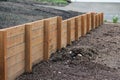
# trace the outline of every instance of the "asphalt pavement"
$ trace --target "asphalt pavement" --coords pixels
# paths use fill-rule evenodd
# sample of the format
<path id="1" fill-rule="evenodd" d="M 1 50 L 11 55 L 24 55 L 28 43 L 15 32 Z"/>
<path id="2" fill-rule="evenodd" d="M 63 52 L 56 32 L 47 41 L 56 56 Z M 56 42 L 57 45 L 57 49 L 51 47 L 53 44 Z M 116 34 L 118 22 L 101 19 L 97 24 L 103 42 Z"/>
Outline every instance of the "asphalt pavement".
<path id="1" fill-rule="evenodd" d="M 64 7 L 51 6 L 47 6 L 45 7 L 50 7 L 63 10 L 71 10 L 81 12 L 104 12 L 105 16 L 104 20 L 105 19 L 108 21 L 112 21 L 113 16 L 118 16 L 120 20 L 120 3 L 114 2 L 74 2 Z"/>

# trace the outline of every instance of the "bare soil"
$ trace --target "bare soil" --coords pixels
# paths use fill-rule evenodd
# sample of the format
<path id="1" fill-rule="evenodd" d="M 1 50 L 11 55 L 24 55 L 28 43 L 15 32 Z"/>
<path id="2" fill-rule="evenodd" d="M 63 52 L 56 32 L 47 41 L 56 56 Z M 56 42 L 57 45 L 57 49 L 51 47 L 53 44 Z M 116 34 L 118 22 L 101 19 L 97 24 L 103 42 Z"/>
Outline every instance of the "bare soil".
<path id="1" fill-rule="evenodd" d="M 25 2 L 18 0 L 20 1 L 14 2 L 0 2 L 0 29 L 14 26 L 21 24 L 24 24 L 25 23 L 34 21 L 43 19 L 51 17 L 60 16 L 64 17 L 63 18 L 63 19 L 67 19 L 71 17 L 73 17 L 78 15 L 83 14 L 83 13 L 71 11 L 65 11 L 51 8 L 47 7 L 37 6 L 43 4 L 41 3 L 26 1 Z"/>
<path id="2" fill-rule="evenodd" d="M 50 60 L 46 61 L 43 61 L 33 67 L 33 72 L 29 74 L 30 73 L 25 73 L 18 77 L 16 80 L 120 80 L 120 24 L 113 24 L 109 23 L 111 24 L 105 24 L 95 29 L 90 32 L 85 36 L 80 38 L 78 41 L 73 42 L 73 44 L 69 46 L 66 47 L 68 48 L 63 48 L 62 50 L 58 51 L 51 56 Z"/>

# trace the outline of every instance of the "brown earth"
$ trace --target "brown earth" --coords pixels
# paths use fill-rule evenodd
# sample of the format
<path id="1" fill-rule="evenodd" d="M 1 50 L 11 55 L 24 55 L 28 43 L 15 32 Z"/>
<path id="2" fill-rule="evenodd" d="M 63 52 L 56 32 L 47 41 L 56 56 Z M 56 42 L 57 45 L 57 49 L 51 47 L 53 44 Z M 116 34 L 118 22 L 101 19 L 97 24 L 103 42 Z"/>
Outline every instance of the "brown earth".
<path id="1" fill-rule="evenodd" d="M 105 24 L 97 28 L 88 33 L 86 36 L 82 37 L 77 41 L 73 42 L 74 43 L 70 46 L 67 46 L 67 48 L 64 48 L 60 51 L 58 51 L 51 56 L 50 60 L 46 61 L 43 61 L 33 67 L 33 71 L 31 74 L 25 73 L 18 77 L 16 80 L 120 80 L 120 24 L 113 24 L 109 23 L 111 24 Z"/>

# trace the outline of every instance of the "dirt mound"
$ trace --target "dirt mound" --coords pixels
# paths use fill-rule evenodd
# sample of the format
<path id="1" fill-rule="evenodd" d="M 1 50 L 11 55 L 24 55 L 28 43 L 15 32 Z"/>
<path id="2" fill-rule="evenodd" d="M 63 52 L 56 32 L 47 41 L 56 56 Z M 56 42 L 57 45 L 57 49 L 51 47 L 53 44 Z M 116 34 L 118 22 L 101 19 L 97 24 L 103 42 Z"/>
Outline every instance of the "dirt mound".
<path id="1" fill-rule="evenodd" d="M 97 50 L 87 47 L 76 47 L 78 48 L 74 47 L 76 48 L 65 49 L 64 47 L 61 51 L 57 51 L 57 52 L 52 54 L 50 60 L 55 62 L 59 61 L 68 60 L 72 60 L 76 59 L 81 60 L 91 60 L 95 59 L 97 54 Z"/>

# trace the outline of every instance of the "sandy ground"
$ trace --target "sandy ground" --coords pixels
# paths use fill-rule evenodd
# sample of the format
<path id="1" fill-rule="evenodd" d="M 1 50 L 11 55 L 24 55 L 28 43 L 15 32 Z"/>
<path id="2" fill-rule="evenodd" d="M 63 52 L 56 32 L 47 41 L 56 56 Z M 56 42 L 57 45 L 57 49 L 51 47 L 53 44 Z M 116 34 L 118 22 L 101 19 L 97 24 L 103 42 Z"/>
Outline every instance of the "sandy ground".
<path id="1" fill-rule="evenodd" d="M 118 24 L 104 24 L 98 28 L 94 30 L 93 30 L 85 36 L 80 38 L 78 41 L 72 42 L 74 43 L 70 46 L 67 46 L 67 48 L 64 48 L 60 51 L 58 51 L 52 55 L 51 59 L 48 61 L 44 61 L 38 64 L 33 67 L 33 73 L 29 74 L 25 73 L 16 79 L 17 80 L 120 80 L 120 25 Z"/>

